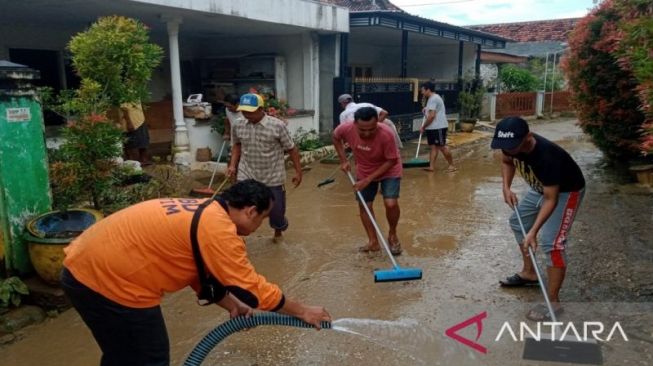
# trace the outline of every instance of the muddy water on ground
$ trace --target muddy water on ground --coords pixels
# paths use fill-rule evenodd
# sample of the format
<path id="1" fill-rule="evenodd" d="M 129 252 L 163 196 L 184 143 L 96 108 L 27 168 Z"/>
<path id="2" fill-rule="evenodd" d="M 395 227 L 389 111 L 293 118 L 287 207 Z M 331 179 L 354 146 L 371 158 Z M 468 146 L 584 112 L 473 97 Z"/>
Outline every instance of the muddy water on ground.
<path id="1" fill-rule="evenodd" d="M 287 296 L 327 307 L 335 319 L 340 331 L 311 331 L 283 328 L 259 328 L 231 336 L 211 353 L 205 364 L 236 365 L 498 365 L 530 364 L 521 360 L 521 343 L 492 343 L 493 335 L 484 334 L 480 341 L 491 350 L 486 354 L 478 353 L 444 336 L 445 329 L 482 311 L 501 315 L 503 320 L 521 320 L 529 302 L 539 300 L 538 290 L 500 290 L 496 285 L 499 278 L 518 270 L 520 258 L 506 221 L 510 211 L 502 201 L 499 158 L 489 148 L 489 141 L 457 158 L 460 172 L 447 175 L 443 160 L 438 161 L 439 172 L 429 174 L 418 168 L 405 170 L 400 201 L 402 212 L 398 234 L 405 251 L 398 259 L 403 266 L 423 268 L 424 280 L 410 282 L 373 284 L 373 270 L 390 266 L 384 254 L 361 254 L 355 249 L 366 242 L 353 193 L 344 174 L 336 174 L 336 183 L 320 188 L 315 187 L 337 166 L 314 163 L 298 189 L 288 188 L 288 213 L 291 225 L 282 244 L 272 244 L 272 231 L 265 227 L 246 240 L 251 259 L 260 273 L 283 288 Z M 578 216 L 574 245 L 582 256 L 576 259 L 562 296 L 569 301 L 635 300 L 634 289 L 624 289 L 621 283 L 593 265 L 608 261 L 595 253 L 597 244 L 609 249 L 614 242 L 595 242 L 603 237 L 614 239 L 622 234 L 612 215 L 625 215 L 630 218 L 628 239 L 636 245 L 653 242 L 650 232 L 639 229 L 653 205 L 650 192 L 626 183 L 623 177 L 606 172 L 601 155 L 569 121 L 534 127 L 537 132 L 561 143 L 581 164 L 590 185 L 587 197 L 596 196 Z M 73 310 L 22 333 L 22 340 L 0 349 L 2 365 L 88 365 L 97 363 L 99 352 L 90 334 Z M 196 307 L 191 290 L 166 296 L 163 307 L 170 336 L 172 363 L 179 364 L 202 336 L 227 318 L 221 309 Z M 644 364 L 651 360 L 650 343 L 632 343 L 621 351 L 606 355 L 607 361 L 630 360 L 632 364 Z M 381 204 L 378 199 L 375 206 L 383 231 L 387 228 Z M 527 188 L 520 179 L 515 179 L 515 190 L 522 193 Z M 637 260 L 622 250 L 624 266 Z M 463 335 L 474 340 L 477 334 L 469 328 Z M 620 192 L 619 201 L 609 196 L 615 189 Z M 611 263 L 610 270 L 619 272 L 623 269 Z M 644 339 L 651 334 L 650 329 L 643 329 Z M 641 272 L 650 280 L 650 272 Z"/>

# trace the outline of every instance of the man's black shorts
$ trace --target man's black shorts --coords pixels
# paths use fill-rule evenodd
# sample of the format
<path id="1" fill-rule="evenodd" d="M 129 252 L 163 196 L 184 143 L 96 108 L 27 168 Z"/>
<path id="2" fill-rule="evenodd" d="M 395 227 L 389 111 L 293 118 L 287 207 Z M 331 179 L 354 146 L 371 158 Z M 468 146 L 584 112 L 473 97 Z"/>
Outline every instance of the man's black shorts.
<path id="1" fill-rule="evenodd" d="M 425 130 L 425 132 L 427 137 L 428 145 L 446 146 L 446 142 L 447 132 L 448 128 L 440 128 L 442 129 L 437 129 Z"/>

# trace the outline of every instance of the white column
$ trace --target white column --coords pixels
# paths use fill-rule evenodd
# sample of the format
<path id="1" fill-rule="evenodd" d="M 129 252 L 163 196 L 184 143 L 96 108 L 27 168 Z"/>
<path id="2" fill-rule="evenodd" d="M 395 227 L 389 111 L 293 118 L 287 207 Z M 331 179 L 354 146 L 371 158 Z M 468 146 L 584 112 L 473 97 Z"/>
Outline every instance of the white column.
<path id="1" fill-rule="evenodd" d="M 302 33 L 303 67 L 303 81 L 304 90 L 303 101 L 304 109 L 315 111 L 313 118 L 313 128 L 319 132 L 319 39 L 316 33 Z"/>
<path id="2" fill-rule="evenodd" d="M 274 58 L 275 66 L 275 85 L 276 95 L 278 99 L 282 99 L 288 102 L 287 89 L 287 66 L 285 58 L 282 56 L 277 56 Z"/>
<path id="3" fill-rule="evenodd" d="M 312 68 L 313 64 L 312 60 L 313 56 L 312 52 L 313 50 L 311 37 L 310 33 L 302 33 L 301 45 L 302 47 L 303 71 L 303 108 L 309 110 L 313 110 L 313 100 L 312 96 L 313 92 L 313 87 L 312 83 L 313 79 L 313 70 Z"/>
<path id="4" fill-rule="evenodd" d="M 543 111 L 545 95 L 545 91 L 543 90 L 539 90 L 538 92 L 537 90 L 536 105 L 536 117 L 541 118 L 539 117 L 543 117 Z"/>
<path id="5" fill-rule="evenodd" d="M 175 164 L 186 167 L 190 167 L 191 159 L 188 132 L 184 119 L 183 114 L 181 76 L 178 35 L 179 31 L 179 26 L 182 22 L 180 18 L 164 18 L 167 24 L 169 43 L 171 78 L 171 82 L 173 109 L 173 113 L 175 125 L 175 132 L 173 152 Z"/>
<path id="6" fill-rule="evenodd" d="M 490 97 L 490 121 L 493 122 L 496 120 L 496 109 L 497 93 L 495 92 L 493 93 L 489 93 L 491 94 Z"/>
<path id="7" fill-rule="evenodd" d="M 321 91 L 320 84 L 320 66 L 319 62 L 320 56 L 320 48 L 319 37 L 316 33 L 312 33 L 312 64 L 313 72 L 312 76 L 313 80 L 313 94 L 312 92 L 313 101 L 314 119 L 313 117 L 314 127 L 315 131 L 320 132 L 320 95 Z"/>

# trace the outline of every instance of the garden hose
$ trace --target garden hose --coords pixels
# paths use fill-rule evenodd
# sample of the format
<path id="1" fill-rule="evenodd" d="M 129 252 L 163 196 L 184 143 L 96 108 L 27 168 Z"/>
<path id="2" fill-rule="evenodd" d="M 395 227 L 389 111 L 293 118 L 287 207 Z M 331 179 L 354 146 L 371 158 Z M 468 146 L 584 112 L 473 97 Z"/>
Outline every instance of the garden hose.
<path id="1" fill-rule="evenodd" d="M 184 362 L 183 366 L 199 366 L 214 347 L 228 336 L 239 331 L 250 328 L 263 325 L 277 325 L 290 326 L 300 328 L 314 328 L 314 326 L 299 319 L 291 316 L 278 314 L 278 313 L 267 312 L 256 314 L 248 318 L 241 316 L 228 320 L 211 331 L 198 343 Z M 326 329 L 331 329 L 331 323 L 326 321 L 321 321 L 321 328 Z"/>

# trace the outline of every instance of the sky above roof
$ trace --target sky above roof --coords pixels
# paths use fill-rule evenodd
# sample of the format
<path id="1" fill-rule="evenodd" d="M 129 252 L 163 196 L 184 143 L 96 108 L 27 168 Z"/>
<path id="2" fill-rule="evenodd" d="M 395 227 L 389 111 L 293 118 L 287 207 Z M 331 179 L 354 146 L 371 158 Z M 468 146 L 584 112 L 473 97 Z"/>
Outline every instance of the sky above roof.
<path id="1" fill-rule="evenodd" d="M 409 13 L 459 26 L 483 24 L 506 23 L 541 20 L 582 17 L 586 15 L 591 8 L 595 6 L 595 0 L 391 0 L 391 2 Z"/>

